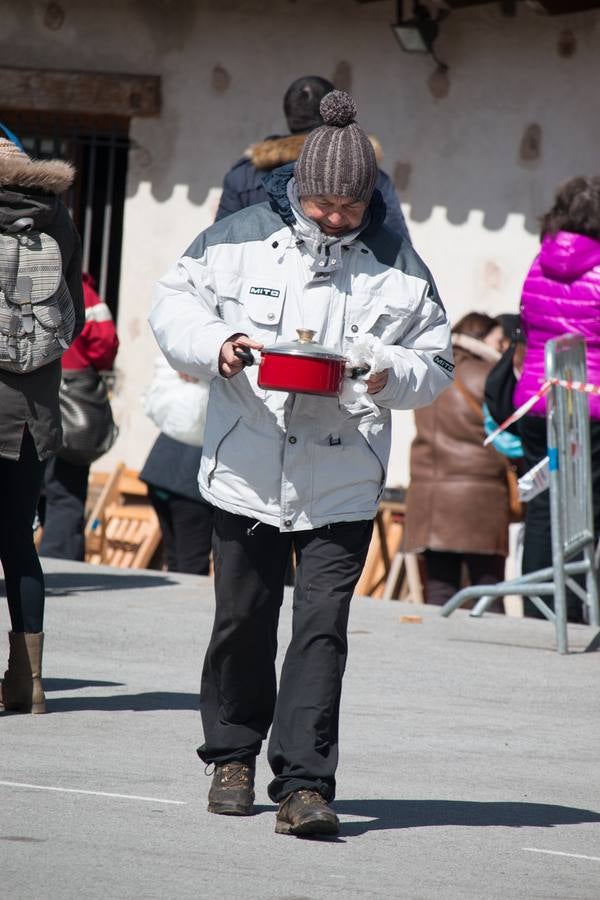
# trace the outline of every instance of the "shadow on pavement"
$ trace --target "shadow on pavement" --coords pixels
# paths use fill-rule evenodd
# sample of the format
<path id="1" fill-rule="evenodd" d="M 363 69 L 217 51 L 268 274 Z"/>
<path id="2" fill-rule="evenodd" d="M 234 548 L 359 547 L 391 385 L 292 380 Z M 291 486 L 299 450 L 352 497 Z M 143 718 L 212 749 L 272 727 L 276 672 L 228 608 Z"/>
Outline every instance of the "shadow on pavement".
<path id="1" fill-rule="evenodd" d="M 91 680 L 64 678 L 49 678 L 44 676 L 43 683 L 45 693 L 56 691 L 65 691 L 74 690 L 87 687 L 104 687 L 121 686 L 125 683 L 119 682 Z"/>
<path id="2" fill-rule="evenodd" d="M 343 800 L 333 803 L 337 813 L 346 816 L 370 817 L 372 822 L 343 822 L 341 837 L 361 835 L 369 831 L 442 826 L 485 827 L 543 827 L 600 822 L 600 813 L 587 810 L 556 805 L 518 802 L 484 802 L 429 800 Z"/>
<path id="3" fill-rule="evenodd" d="M 143 573 L 137 574 L 126 574 L 97 572 L 93 571 L 87 572 L 65 572 L 45 573 L 44 577 L 47 596 L 53 596 L 95 591 L 103 591 L 161 587 L 179 583 L 175 580 L 162 574 L 151 575 Z M 0 585 L 3 589 L 3 581 Z"/>
<path id="4" fill-rule="evenodd" d="M 145 711 L 174 710 L 199 710 L 199 693 L 169 692 L 146 692 L 137 694 L 120 694 L 104 697 L 91 697 L 87 696 L 69 697 L 53 697 L 47 704 L 47 713 L 57 713 L 77 711 Z"/>
<path id="5" fill-rule="evenodd" d="M 466 638 L 452 637 L 448 638 L 449 642 L 460 643 L 474 645 L 486 645 L 503 649 L 507 647 L 518 649 L 523 649 L 529 651 L 540 651 L 547 653 L 556 654 L 556 648 L 554 632 L 548 631 L 547 644 L 523 643 L 517 643 L 509 639 L 500 638 L 496 640 L 481 639 L 477 637 L 473 638 Z M 600 649 L 600 632 L 591 642 L 588 646 L 584 647 L 573 646 L 573 639 L 570 640 L 569 655 L 576 655 L 582 653 L 596 651 Z"/>

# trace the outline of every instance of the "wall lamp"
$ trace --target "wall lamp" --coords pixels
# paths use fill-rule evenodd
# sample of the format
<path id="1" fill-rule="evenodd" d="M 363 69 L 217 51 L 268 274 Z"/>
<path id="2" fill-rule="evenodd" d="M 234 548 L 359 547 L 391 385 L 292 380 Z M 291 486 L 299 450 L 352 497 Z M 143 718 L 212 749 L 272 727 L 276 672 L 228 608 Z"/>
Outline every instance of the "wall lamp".
<path id="1" fill-rule="evenodd" d="M 449 10 L 440 8 L 434 19 L 427 7 L 418 0 L 413 0 L 412 18 L 403 19 L 403 0 L 397 0 L 397 21 L 390 26 L 403 51 L 415 53 L 429 53 L 440 68 L 447 71 L 448 66 L 437 57 L 433 47 L 438 36 L 440 23 L 448 16 Z"/>

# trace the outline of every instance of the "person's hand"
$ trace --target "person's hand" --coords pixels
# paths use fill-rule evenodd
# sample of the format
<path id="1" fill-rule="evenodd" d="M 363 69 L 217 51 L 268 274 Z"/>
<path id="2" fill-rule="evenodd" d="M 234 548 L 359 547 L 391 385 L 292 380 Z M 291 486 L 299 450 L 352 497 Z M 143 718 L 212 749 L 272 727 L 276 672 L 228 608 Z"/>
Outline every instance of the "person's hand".
<path id="1" fill-rule="evenodd" d="M 230 378 L 239 373 L 244 366 L 243 361 L 236 356 L 234 352 L 236 348 L 241 347 L 253 350 L 261 350 L 264 345 L 253 340 L 246 335 L 236 334 L 222 344 L 219 355 L 219 371 L 222 376 L 226 378 Z"/>
<path id="2" fill-rule="evenodd" d="M 383 389 L 387 383 L 388 379 L 389 368 L 380 372 L 371 375 L 365 382 L 367 386 L 367 394 L 375 394 Z"/>

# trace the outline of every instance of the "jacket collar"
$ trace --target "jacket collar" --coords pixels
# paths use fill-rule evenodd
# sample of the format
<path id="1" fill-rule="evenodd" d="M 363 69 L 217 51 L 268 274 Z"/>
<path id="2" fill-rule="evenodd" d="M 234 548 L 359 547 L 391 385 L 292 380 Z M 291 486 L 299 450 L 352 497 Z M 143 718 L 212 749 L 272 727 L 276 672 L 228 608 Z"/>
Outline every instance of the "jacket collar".
<path id="1" fill-rule="evenodd" d="M 308 132 L 281 136 L 271 136 L 263 141 L 251 145 L 244 154 L 257 169 L 263 171 L 273 169 L 296 161 L 300 153 Z M 381 145 L 378 139 L 373 136 L 368 137 L 374 149 L 377 161 L 379 166 L 383 157 Z"/>
<path id="2" fill-rule="evenodd" d="M 539 260 L 544 274 L 550 278 L 565 281 L 572 281 L 581 277 L 586 273 L 600 264 L 600 241 L 578 233 L 560 231 L 553 235 L 547 235 L 543 240 Z"/>
<path id="3" fill-rule="evenodd" d="M 452 343 L 453 347 L 458 347 L 473 355 L 494 363 L 498 361 L 502 355 L 499 351 L 487 344 L 483 341 L 470 336 L 458 333 L 452 333 Z"/>
<path id="4" fill-rule="evenodd" d="M 11 186 L 17 190 L 34 189 L 57 195 L 68 189 L 74 180 L 75 170 L 70 163 L 60 160 L 30 160 L 23 154 L 23 158 L 6 158 L 0 157 L 0 187 Z"/>
<path id="5" fill-rule="evenodd" d="M 47 193 L 33 190 L 23 191 L 17 188 L 8 190 L 0 186 L 0 230 L 10 230 L 10 227 L 21 219 L 28 219 L 33 221 L 33 226 L 38 229 L 43 230 L 49 225 L 55 214 L 58 198 Z"/>
<path id="6" fill-rule="evenodd" d="M 287 186 L 294 173 L 294 163 L 289 163 L 264 174 L 262 178 L 263 184 L 268 195 L 271 208 L 290 226 L 294 224 L 296 220 L 288 197 Z M 379 190 L 375 188 L 365 218 L 365 226 L 360 232 L 361 237 L 366 237 L 376 232 L 384 222 L 386 214 L 386 205 Z"/>
<path id="7" fill-rule="evenodd" d="M 296 245 L 303 244 L 312 259 L 310 267 L 317 279 L 327 277 L 340 270 L 342 263 L 342 248 L 352 242 L 360 233 L 360 227 L 339 236 L 326 235 L 322 232 L 317 223 L 305 214 L 300 202 L 296 183 L 294 177 L 287 182 L 287 193 L 295 220 L 292 228 L 296 238 Z M 367 209 L 366 222 L 369 222 Z"/>

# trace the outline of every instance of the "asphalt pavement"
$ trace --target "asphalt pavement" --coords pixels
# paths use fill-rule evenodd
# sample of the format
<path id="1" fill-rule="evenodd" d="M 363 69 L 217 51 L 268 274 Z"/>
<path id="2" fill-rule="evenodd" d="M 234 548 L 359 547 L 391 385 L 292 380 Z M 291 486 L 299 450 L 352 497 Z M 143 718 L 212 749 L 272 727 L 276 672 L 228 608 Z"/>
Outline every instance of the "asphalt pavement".
<path id="1" fill-rule="evenodd" d="M 413 900 L 599 899 L 600 895 L 600 655 L 592 628 L 569 626 L 570 655 L 558 656 L 550 623 L 488 614 L 478 621 L 461 609 L 445 620 L 436 608 L 362 598 L 353 600 L 350 628 L 350 653 L 343 694 L 337 808 L 343 825 L 339 839 L 309 840 L 274 834 L 274 807 L 265 793 L 270 774 L 264 753 L 258 762 L 256 815 L 249 818 L 218 817 L 205 811 L 209 782 L 194 750 L 202 741 L 198 696 L 201 662 L 212 623 L 213 595 L 210 579 L 148 571 L 129 571 L 44 560 L 48 586 L 44 670 L 48 715 L 0 715 L 0 897 L 4 900 L 182 900 L 204 898 L 259 900 L 320 900 L 326 898 L 409 898 Z M 290 635 L 291 603 L 287 596 L 281 617 L 281 654 Z M 5 604 L 0 611 L 1 632 L 9 630 Z M 401 621 L 401 616 L 418 614 L 422 622 Z M 7 652 L 7 639 L 1 638 L 0 663 Z"/>

